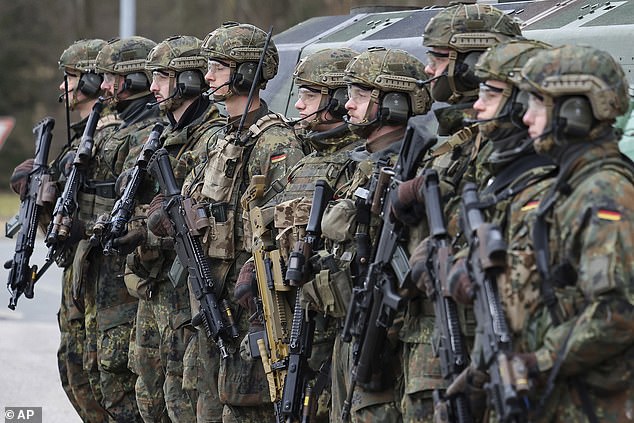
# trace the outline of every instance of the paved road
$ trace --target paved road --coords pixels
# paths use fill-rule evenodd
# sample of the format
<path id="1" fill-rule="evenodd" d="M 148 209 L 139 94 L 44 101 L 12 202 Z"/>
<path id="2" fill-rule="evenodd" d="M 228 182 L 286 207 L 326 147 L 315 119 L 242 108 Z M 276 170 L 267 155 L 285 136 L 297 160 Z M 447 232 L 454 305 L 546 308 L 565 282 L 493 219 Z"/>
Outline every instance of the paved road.
<path id="1" fill-rule="evenodd" d="M 68 400 L 61 386 L 57 369 L 56 353 L 59 342 L 59 333 L 56 316 L 60 301 L 61 289 L 61 270 L 53 265 L 36 285 L 34 299 L 19 298 L 15 312 L 8 309 L 9 293 L 5 290 L 0 288 L 0 357 L 0 410 L 4 415 L 4 407 L 43 407 L 43 423 L 75 423 L 81 421 Z M 4 238 L 4 228 L 1 228 L 0 241 L 0 260 L 2 264 L 13 257 L 14 241 Z M 45 251 L 42 238 L 38 238 L 31 263 L 41 265 L 44 261 Z M 5 287 L 9 271 L 2 268 L 0 282 Z"/>

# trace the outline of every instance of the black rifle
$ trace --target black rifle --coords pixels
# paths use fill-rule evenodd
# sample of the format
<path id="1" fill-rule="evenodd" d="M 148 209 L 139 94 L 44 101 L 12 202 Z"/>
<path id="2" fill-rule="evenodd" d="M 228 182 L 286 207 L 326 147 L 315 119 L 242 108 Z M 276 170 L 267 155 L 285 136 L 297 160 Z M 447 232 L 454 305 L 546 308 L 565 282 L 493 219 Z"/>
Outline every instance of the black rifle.
<path id="1" fill-rule="evenodd" d="M 380 205 L 381 226 L 372 261 L 362 286 L 353 288 L 353 293 L 348 308 L 342 335 L 343 342 L 350 342 L 354 336 L 355 341 L 352 347 L 353 365 L 351 381 L 342 412 L 342 419 L 348 420 L 353 392 L 357 383 L 369 391 L 377 391 L 385 388 L 383 363 L 387 344 L 387 331 L 392 324 L 394 316 L 401 305 L 402 299 L 398 294 L 398 289 L 403 288 L 409 269 L 407 254 L 401 244 L 405 229 L 402 223 L 393 217 L 391 208 L 400 183 L 414 177 L 424 155 L 436 140 L 424 126 L 416 126 L 414 121 L 410 119 L 399 154 L 397 163 L 394 169 L 384 168 L 380 170 L 383 176 L 379 176 L 378 188 L 372 198 L 366 199 Z M 380 180 L 389 177 L 386 189 L 383 193 Z"/>
<path id="2" fill-rule="evenodd" d="M 188 270 L 190 286 L 195 297 L 200 302 L 200 312 L 191 320 L 194 326 L 203 326 L 208 338 L 212 338 L 219 348 L 223 359 L 229 356 L 224 342 L 238 338 L 238 331 L 234 321 L 230 307 L 226 300 L 219 301 L 215 292 L 219 285 L 212 277 L 210 258 L 205 254 L 200 238 L 200 234 L 192 220 L 197 217 L 192 215 L 191 199 L 184 199 L 175 178 L 167 150 L 161 147 L 152 157 L 148 164 L 148 171 L 157 181 L 166 198 L 166 203 L 164 207 L 174 228 L 175 251 L 181 264 Z M 205 210 L 199 209 L 198 212 Z"/>
<path id="3" fill-rule="evenodd" d="M 48 117 L 38 123 L 33 130 L 35 137 L 35 152 L 34 165 L 28 176 L 25 196 L 21 201 L 18 221 L 21 225 L 16 241 L 15 252 L 13 260 L 6 262 L 4 267 L 10 270 L 7 286 L 11 296 L 8 307 L 14 311 L 21 294 L 30 299 L 34 297 L 34 285 L 53 261 L 46 263 L 39 273 L 36 264 L 32 268 L 29 263 L 34 247 L 39 218 L 42 208 L 41 191 L 49 177 L 48 156 L 52 138 L 52 133 L 55 123 L 54 118 Z M 9 231 L 6 236 L 11 237 Z"/>
<path id="4" fill-rule="evenodd" d="M 327 204 L 332 199 L 334 192 L 327 182 L 323 180 L 317 180 L 315 186 L 309 218 L 304 239 L 297 242 L 290 256 L 286 279 L 298 287 L 294 309 L 289 345 L 288 367 L 283 391 L 281 412 L 288 421 L 308 420 L 313 414 L 311 409 L 315 401 L 308 383 L 313 376 L 313 372 L 308 363 L 311 354 L 315 327 L 314 312 L 310 311 L 305 315 L 301 302 L 301 287 L 307 280 L 307 261 L 318 248 L 321 235 L 321 220 Z M 330 271 L 336 271 L 334 260 L 331 255 L 331 264 L 335 267 Z"/>
<path id="5" fill-rule="evenodd" d="M 104 106 L 102 98 L 99 98 L 94 105 L 90 114 L 76 153 L 74 159 L 70 173 L 66 181 L 62 195 L 58 198 L 54 209 L 51 222 L 50 222 L 45 241 L 49 249 L 46 260 L 53 260 L 55 256 L 59 255 L 65 246 L 64 243 L 69 237 L 74 223 L 75 225 L 79 222 L 74 222 L 78 208 L 77 195 L 80 187 L 86 177 L 87 168 L 91 158 L 94 141 L 93 137 Z"/>
<path id="6" fill-rule="evenodd" d="M 98 232 L 101 232 L 101 241 L 104 255 L 112 255 L 118 253 L 117 249 L 113 245 L 114 240 L 123 236 L 127 233 L 127 225 L 134 214 L 135 200 L 136 194 L 144 179 L 147 172 L 147 166 L 148 162 L 152 156 L 162 145 L 160 137 L 164 129 L 164 125 L 158 122 L 153 128 L 139 155 L 129 178 L 123 193 L 120 198 L 116 201 L 110 214 L 110 220 L 104 224 L 102 228 L 95 230 L 95 234 L 91 240 L 97 241 L 99 237 Z"/>
<path id="7" fill-rule="evenodd" d="M 430 256 L 426 264 L 429 274 L 434 281 L 433 291 L 428 290 L 427 295 L 434 303 L 435 322 L 440 338 L 438 353 L 443 378 L 450 384 L 460 375 L 467 365 L 467 354 L 463 337 L 461 332 L 457 305 L 449 293 L 448 284 L 448 273 L 452 255 L 451 238 L 446 227 L 440 193 L 438 173 L 432 169 L 428 169 L 423 174 L 424 179 L 423 192 L 426 210 L 426 215 L 431 239 Z M 450 421 L 464 423 L 473 421 L 464 392 L 461 392 L 448 399 L 450 404 L 448 412 Z M 437 404 L 441 399 L 441 393 L 435 390 L 434 399 Z"/>
<path id="8" fill-rule="evenodd" d="M 468 182 L 464 187 L 462 197 L 460 226 L 469 243 L 469 256 L 467 263 L 473 284 L 474 302 L 474 311 L 478 327 L 477 336 L 482 337 L 478 343 L 480 347 L 473 359 L 477 368 L 488 373 L 491 381 L 484 385 L 488 400 L 495 411 L 497 419 L 502 422 L 517 422 L 526 421 L 527 411 L 524 405 L 524 397 L 527 391 L 527 368 L 519 357 L 510 358 L 512 349 L 510 332 L 508 328 L 498 294 L 497 280 L 505 271 L 507 246 L 501 231 L 497 225 L 486 223 L 482 212 L 476 185 Z"/>

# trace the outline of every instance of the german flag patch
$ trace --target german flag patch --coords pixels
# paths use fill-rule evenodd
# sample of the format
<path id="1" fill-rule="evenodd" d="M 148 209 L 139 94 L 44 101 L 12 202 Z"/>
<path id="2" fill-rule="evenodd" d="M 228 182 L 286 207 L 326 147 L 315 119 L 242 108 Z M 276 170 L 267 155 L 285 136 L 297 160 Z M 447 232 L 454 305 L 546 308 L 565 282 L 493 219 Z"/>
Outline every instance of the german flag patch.
<path id="1" fill-rule="evenodd" d="M 520 210 L 523 211 L 528 211 L 536 209 L 539 205 L 539 201 L 535 200 L 536 201 L 531 201 L 524 205 Z"/>
<path id="2" fill-rule="evenodd" d="M 610 210 L 604 209 L 599 209 L 597 212 L 597 216 L 599 219 L 611 221 L 620 221 L 621 219 L 621 215 L 622 214 L 617 211 Z"/>
<path id="3" fill-rule="evenodd" d="M 274 164 L 282 161 L 286 159 L 287 155 L 285 154 L 278 154 L 280 155 L 271 156 L 271 163 Z"/>

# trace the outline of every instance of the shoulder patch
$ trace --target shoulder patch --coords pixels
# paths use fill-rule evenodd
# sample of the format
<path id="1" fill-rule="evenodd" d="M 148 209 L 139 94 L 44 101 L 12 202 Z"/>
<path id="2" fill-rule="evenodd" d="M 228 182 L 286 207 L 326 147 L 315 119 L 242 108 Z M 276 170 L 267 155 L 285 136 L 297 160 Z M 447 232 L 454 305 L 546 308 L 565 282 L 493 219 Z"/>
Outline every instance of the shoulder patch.
<path id="1" fill-rule="evenodd" d="M 528 211 L 536 209 L 539 205 L 539 201 L 535 200 L 527 203 L 519 210 L 524 211 Z"/>
<path id="2" fill-rule="evenodd" d="M 271 163 L 277 163 L 282 161 L 286 159 L 287 157 L 287 156 L 284 152 L 284 154 L 273 155 L 270 157 Z"/>
<path id="3" fill-rule="evenodd" d="M 605 209 L 598 209 L 597 212 L 597 217 L 602 220 L 615 221 L 620 221 L 621 219 L 621 213 L 617 211 Z"/>

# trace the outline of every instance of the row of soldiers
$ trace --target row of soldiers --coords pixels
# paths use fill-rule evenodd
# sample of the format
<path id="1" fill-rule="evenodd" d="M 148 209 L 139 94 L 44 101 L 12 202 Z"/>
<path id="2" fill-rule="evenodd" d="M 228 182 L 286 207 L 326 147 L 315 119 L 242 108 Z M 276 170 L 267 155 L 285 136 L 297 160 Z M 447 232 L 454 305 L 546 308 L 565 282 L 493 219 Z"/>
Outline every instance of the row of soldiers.
<path id="1" fill-rule="evenodd" d="M 613 120 L 628 110 L 627 81 L 620 66 L 605 52 L 585 46 L 553 46 L 523 38 L 517 21 L 490 5 L 460 4 L 439 11 L 424 30 L 422 42 L 428 48 L 426 64 L 404 50 L 374 47 L 360 53 L 347 48 L 325 49 L 301 59 L 294 72 L 299 120 L 291 121 L 269 110 L 259 93 L 277 73 L 279 57 L 273 41 L 259 27 L 227 22 L 201 41 L 191 36 L 174 36 L 158 44 L 141 37 L 77 41 L 59 58 L 65 77 L 60 89 L 84 121 L 73 125 L 75 136 L 54 162 L 54 188 L 62 189 L 87 118 L 102 93 L 109 108 L 97 125 L 94 147 L 64 250 L 57 260 L 64 272 L 59 324 L 62 336 L 58 357 L 62 385 L 83 421 L 390 421 L 627 421 L 634 419 L 633 384 L 634 319 L 631 244 L 633 177 L 632 164 L 619 151 Z M 145 142 L 158 123 L 164 124 L 161 143 L 181 192 L 166 192 L 163 170 L 147 177 L 137 192 L 135 212 L 124 235 L 105 243 L 100 234 L 130 181 Z M 471 231 L 467 217 L 478 211 L 499 229 L 503 262 L 492 265 L 474 252 L 474 238 L 485 244 L 484 232 Z M 508 337 L 491 340 L 479 306 L 485 293 L 477 274 L 485 272 L 494 299 L 499 300 Z M 203 248 L 199 263 L 208 276 L 203 285 L 192 282 L 196 269 L 180 254 L 186 241 Z M 456 312 L 458 335 L 449 340 L 440 328 L 448 316 L 438 313 L 439 300 Z M 516 393 L 514 402 L 500 400 L 496 374 L 502 361 L 513 363 L 502 387 Z M 23 195 L 32 160 L 18 166 L 11 179 L 14 190 Z M 214 297 L 218 320 L 201 315 L 202 303 Z M 434 184 L 439 189 L 437 214 L 430 204 Z M 303 379 L 294 393 L 288 390 L 300 370 Z M 444 230 L 433 223 L 432 214 L 447 222 Z M 185 228 L 178 224 L 178 213 L 187 216 Z M 463 352 L 454 348 L 457 340 L 464 340 Z"/>

